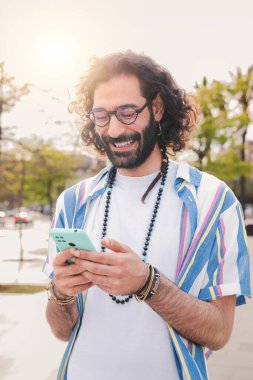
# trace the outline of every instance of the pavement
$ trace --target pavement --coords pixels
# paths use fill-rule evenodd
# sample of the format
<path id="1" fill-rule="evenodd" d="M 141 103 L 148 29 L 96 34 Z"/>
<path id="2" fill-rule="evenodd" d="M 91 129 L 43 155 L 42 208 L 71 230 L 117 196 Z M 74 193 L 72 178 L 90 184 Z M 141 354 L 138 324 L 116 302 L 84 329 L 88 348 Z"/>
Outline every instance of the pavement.
<path id="1" fill-rule="evenodd" d="M 45 312 L 47 301 L 46 291 L 33 294 L 14 294 L 0 293 L 0 380 L 55 380 L 60 361 L 67 345 L 53 336 L 46 321 Z M 36 217 L 33 228 L 29 227 L 22 229 L 22 251 L 19 242 L 20 231 L 9 223 L 5 230 L 0 230 L 0 284 L 28 284 L 46 286 L 48 280 L 41 270 L 46 255 L 49 226 L 49 219 L 45 217 Z M 226 347 L 212 355 L 208 360 L 208 372 L 211 380 L 253 380 L 253 331 L 252 327 L 253 315 L 253 300 L 248 300 L 247 304 L 237 308 L 232 336 Z M 253 237 L 249 237 L 249 241 L 251 261 L 251 278 L 253 278 Z M 23 250 L 23 262 L 18 261 Z"/>

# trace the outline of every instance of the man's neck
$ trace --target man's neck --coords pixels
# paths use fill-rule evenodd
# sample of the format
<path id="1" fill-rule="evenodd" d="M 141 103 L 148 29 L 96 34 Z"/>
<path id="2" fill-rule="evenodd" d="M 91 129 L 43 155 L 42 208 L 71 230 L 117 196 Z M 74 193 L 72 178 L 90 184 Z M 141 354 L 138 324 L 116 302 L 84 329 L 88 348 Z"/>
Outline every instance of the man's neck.
<path id="1" fill-rule="evenodd" d="M 121 168 L 117 169 L 119 173 L 125 176 L 138 177 L 139 175 L 139 177 L 151 174 L 159 171 L 161 167 L 161 162 L 162 158 L 160 150 L 158 146 L 156 145 L 153 151 L 147 159 L 142 164 L 135 168 L 129 169 Z"/>

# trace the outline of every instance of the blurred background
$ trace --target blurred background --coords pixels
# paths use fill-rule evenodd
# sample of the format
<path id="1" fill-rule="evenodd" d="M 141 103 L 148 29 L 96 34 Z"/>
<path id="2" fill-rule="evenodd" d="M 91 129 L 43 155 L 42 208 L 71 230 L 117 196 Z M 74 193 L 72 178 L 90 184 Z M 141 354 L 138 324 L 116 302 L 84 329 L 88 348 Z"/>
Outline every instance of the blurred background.
<path id="1" fill-rule="evenodd" d="M 205 0 L 179 0 L 175 2 L 168 0 L 131 0 L 127 2 L 112 0 L 72 0 L 36 1 L 0 0 L 0 379 L 11 380 L 51 380 L 56 378 L 56 373 L 65 345 L 53 337 L 45 320 L 45 310 L 47 299 L 45 288 L 48 279 L 40 272 L 46 255 L 49 228 L 57 197 L 67 187 L 98 172 L 105 164 L 105 160 L 83 147 L 80 137 L 80 120 L 68 111 L 69 104 L 75 97 L 76 86 L 93 56 L 100 56 L 111 52 L 129 49 L 147 54 L 169 69 L 179 84 L 198 99 L 200 114 L 199 125 L 185 151 L 177 155 L 176 160 L 185 161 L 226 181 L 236 194 L 243 207 L 251 257 L 253 253 L 253 58 L 252 50 L 253 32 L 253 4 L 252 0 Z M 211 379 L 253 379 L 253 331 L 251 325 L 253 314 L 252 301 L 246 306 L 240 307 L 237 311 L 234 331 L 230 343 L 222 350 L 210 357 L 208 366 Z"/>

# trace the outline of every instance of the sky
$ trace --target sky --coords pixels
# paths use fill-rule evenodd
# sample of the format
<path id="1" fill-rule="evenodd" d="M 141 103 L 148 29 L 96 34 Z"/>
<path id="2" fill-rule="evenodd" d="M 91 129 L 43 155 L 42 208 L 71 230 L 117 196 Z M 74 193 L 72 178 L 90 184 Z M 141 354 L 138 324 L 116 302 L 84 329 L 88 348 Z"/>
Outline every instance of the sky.
<path id="1" fill-rule="evenodd" d="M 253 62 L 253 25 L 252 21 L 253 7 L 253 0 L 173 0 L 131 0 L 125 1 L 117 0 L 45 0 L 41 1 L 27 0 L 0 0 L 0 62 L 5 60 L 5 69 L 8 74 L 15 77 L 15 83 L 20 86 L 27 82 L 32 84 L 30 94 L 22 99 L 9 114 L 3 114 L 3 126 L 15 126 L 16 137 L 28 137 L 35 134 L 44 138 L 52 138 L 63 145 L 67 144 L 66 135 L 74 137 L 78 135 L 78 127 L 75 122 L 76 116 L 68 114 L 68 103 L 74 98 L 75 87 L 88 65 L 90 57 L 95 55 L 99 56 L 116 51 L 130 49 L 147 54 L 169 69 L 179 84 L 190 92 L 196 82 L 200 82 L 205 75 L 208 79 L 229 80 L 229 72 L 234 72 L 238 66 L 245 71 Z M 253 138 L 252 128 L 249 137 Z"/>

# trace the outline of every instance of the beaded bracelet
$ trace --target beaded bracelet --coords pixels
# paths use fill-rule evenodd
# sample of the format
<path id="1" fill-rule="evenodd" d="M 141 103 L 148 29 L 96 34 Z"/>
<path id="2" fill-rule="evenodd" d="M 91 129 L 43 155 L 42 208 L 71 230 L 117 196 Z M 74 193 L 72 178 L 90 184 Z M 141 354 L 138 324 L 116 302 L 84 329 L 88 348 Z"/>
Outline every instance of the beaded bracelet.
<path id="1" fill-rule="evenodd" d="M 64 305 L 69 304 L 75 301 L 76 300 L 76 296 L 73 296 L 62 299 L 57 298 L 54 293 L 53 286 L 53 281 L 50 281 L 46 290 L 47 290 L 48 298 L 49 302 L 51 300 L 55 303 L 59 305 Z"/>

